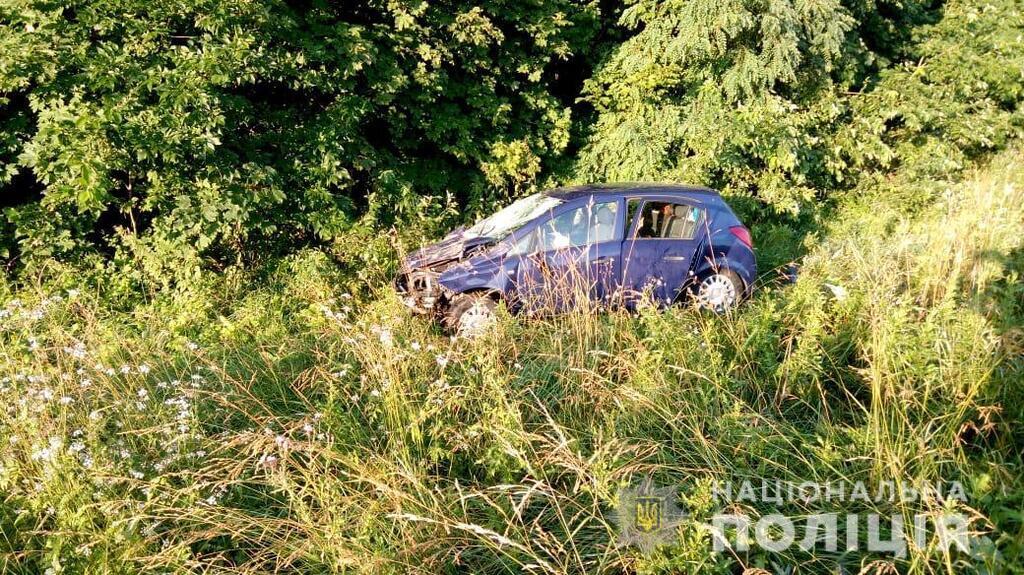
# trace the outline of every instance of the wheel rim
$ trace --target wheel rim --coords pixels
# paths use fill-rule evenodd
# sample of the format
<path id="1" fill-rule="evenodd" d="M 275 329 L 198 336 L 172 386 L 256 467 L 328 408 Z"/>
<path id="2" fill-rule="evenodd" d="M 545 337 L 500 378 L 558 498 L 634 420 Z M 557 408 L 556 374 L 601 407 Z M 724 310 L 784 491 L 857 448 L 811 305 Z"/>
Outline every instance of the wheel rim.
<path id="1" fill-rule="evenodd" d="M 730 278 L 722 274 L 714 274 L 704 279 L 700 284 L 698 292 L 698 301 L 702 307 L 719 311 L 723 311 L 732 307 L 736 301 L 736 287 Z"/>
<path id="2" fill-rule="evenodd" d="M 459 319 L 458 333 L 463 336 L 468 337 L 475 337 L 481 335 L 494 324 L 496 319 L 492 309 L 482 302 L 476 302 L 462 314 Z"/>

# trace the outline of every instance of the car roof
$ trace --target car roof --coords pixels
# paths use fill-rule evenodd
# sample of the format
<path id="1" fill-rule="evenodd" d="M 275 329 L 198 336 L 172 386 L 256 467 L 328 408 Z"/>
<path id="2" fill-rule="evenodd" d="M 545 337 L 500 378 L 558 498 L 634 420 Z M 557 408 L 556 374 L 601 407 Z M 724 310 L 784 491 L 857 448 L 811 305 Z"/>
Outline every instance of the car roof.
<path id="1" fill-rule="evenodd" d="M 568 201 L 591 195 L 602 195 L 625 196 L 640 194 L 654 195 L 659 194 L 684 194 L 694 196 L 720 197 L 720 193 L 707 187 L 670 183 L 609 183 L 605 184 L 591 184 L 557 188 L 546 191 L 543 194 Z"/>

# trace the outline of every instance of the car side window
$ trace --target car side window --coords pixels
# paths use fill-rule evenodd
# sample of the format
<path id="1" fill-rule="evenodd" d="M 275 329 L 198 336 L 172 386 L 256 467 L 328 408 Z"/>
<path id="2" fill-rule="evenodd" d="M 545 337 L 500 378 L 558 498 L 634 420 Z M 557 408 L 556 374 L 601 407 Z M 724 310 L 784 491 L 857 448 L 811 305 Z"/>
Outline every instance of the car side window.
<path id="1" fill-rule="evenodd" d="M 685 240 L 694 238 L 703 212 L 700 208 L 681 203 L 658 201 L 645 202 L 641 211 L 635 236 L 636 239 L 668 239 Z"/>
<path id="2" fill-rule="evenodd" d="M 591 203 L 561 214 L 540 225 L 538 229 L 539 233 L 537 251 L 549 251 L 581 246 L 619 239 L 616 234 L 619 204 L 616 200 L 608 202 Z"/>
<path id="3" fill-rule="evenodd" d="M 525 233 L 513 232 L 512 237 L 514 241 L 507 255 L 511 256 L 524 255 L 532 252 L 537 235 L 536 230 Z"/>

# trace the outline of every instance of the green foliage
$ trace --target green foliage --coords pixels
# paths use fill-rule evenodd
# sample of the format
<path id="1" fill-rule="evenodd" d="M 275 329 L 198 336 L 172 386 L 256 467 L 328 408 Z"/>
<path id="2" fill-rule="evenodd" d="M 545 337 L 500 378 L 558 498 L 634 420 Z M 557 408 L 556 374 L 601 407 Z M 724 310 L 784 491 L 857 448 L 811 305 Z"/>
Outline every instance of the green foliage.
<path id="1" fill-rule="evenodd" d="M 201 256 L 250 253 L 309 240 L 334 238 L 354 224 L 365 206 L 389 215 L 391 197 L 375 197 L 370 191 L 383 186 L 412 186 L 427 198 L 455 194 L 464 202 L 528 185 L 536 178 L 542 163 L 561 152 L 568 143 L 569 110 L 548 90 L 554 67 L 584 46 L 596 27 L 596 8 L 575 0 L 528 4 L 495 0 L 481 5 L 398 2 L 290 4 L 272 0 L 207 0 L 198 2 L 111 0 L 64 2 L 13 0 L 0 5 L 0 93 L 5 109 L 0 118 L 0 164 L 7 189 L 22 198 L 9 212 L 22 261 L 72 255 L 97 246 L 156 254 L 166 268 L 152 272 L 165 275 Z M 371 225 L 389 226 L 386 216 Z M 62 240 L 43 247 L 52 236 Z M 403 214 L 403 222 L 420 214 Z"/>
<path id="2" fill-rule="evenodd" d="M 821 1 L 726 2 L 636 1 L 622 13 L 621 24 L 638 32 L 618 46 L 585 87 L 585 97 L 598 113 L 577 166 L 577 179 L 646 180 L 681 180 L 713 185 L 734 196 L 752 196 L 775 211 L 797 213 L 838 190 L 907 162 L 931 165 L 930 175 L 963 168 L 962 157 L 1001 148 L 1020 129 L 1024 16 L 1017 2 L 1001 1 L 980 6 L 953 1 L 941 9 L 914 2 L 880 6 Z M 938 23 L 922 25 L 929 17 Z"/>

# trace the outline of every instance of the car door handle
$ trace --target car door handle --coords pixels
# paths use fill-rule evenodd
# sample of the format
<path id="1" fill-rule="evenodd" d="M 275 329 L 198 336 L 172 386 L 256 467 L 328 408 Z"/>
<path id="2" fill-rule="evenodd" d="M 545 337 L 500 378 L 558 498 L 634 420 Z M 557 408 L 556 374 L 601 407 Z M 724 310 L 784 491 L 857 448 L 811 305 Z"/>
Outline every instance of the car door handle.
<path id="1" fill-rule="evenodd" d="M 688 258 L 684 256 L 664 256 L 663 259 L 667 261 L 686 261 Z"/>

